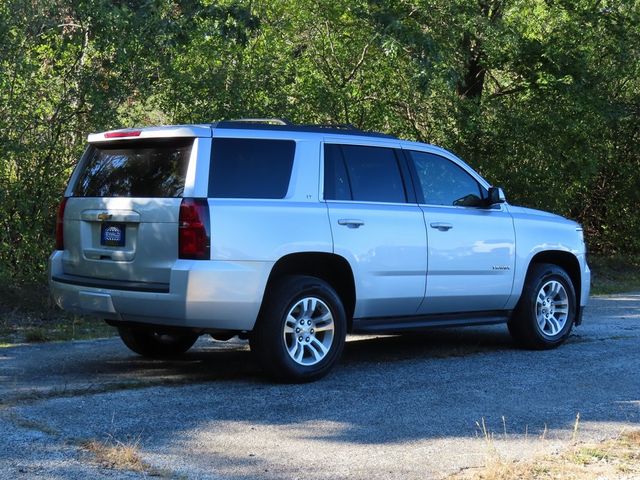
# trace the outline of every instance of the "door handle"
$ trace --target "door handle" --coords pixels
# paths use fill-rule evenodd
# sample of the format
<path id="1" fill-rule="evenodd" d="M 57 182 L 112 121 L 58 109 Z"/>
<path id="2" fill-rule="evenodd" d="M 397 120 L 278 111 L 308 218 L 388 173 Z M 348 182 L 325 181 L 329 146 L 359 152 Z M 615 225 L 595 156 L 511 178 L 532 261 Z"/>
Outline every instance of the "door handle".
<path id="1" fill-rule="evenodd" d="M 440 231 L 447 231 L 453 228 L 453 224 L 438 222 L 433 222 L 435 223 L 430 223 L 431 228 L 434 228 Z"/>
<path id="2" fill-rule="evenodd" d="M 338 222 L 339 225 L 346 226 L 349 228 L 358 228 L 363 225 L 364 225 L 364 221 L 356 219 L 339 219 Z"/>

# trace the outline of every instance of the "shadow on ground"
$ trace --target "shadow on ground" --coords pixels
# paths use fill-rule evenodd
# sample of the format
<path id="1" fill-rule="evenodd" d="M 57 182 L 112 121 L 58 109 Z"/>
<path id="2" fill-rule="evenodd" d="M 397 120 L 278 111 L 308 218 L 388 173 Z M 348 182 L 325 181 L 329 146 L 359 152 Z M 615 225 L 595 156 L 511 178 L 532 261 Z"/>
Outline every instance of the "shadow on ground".
<path id="1" fill-rule="evenodd" d="M 14 369 L 13 389 L 8 381 L 9 389 L 4 391 L 4 396 L 24 392 L 31 392 L 30 387 L 43 391 L 51 388 L 54 397 L 63 388 L 73 392 L 74 386 L 97 391 L 110 389 L 158 384 L 177 383 L 212 382 L 222 380 L 249 380 L 261 383 L 270 381 L 264 376 L 249 349 L 248 343 L 235 339 L 229 342 L 214 341 L 204 336 L 194 348 L 181 357 L 162 360 L 146 359 L 131 352 L 116 339 L 73 344 L 37 345 L 0 352 L 0 359 L 11 360 L 11 355 L 34 354 L 17 360 L 19 365 Z M 514 345 L 504 326 L 479 328 L 435 330 L 392 336 L 349 336 L 339 369 L 357 368 L 366 364 L 390 363 L 408 361 L 427 361 L 434 359 L 465 356 L 477 353 L 515 349 Z M 43 362 L 38 359 L 38 351 L 47 351 L 47 361 Z"/>

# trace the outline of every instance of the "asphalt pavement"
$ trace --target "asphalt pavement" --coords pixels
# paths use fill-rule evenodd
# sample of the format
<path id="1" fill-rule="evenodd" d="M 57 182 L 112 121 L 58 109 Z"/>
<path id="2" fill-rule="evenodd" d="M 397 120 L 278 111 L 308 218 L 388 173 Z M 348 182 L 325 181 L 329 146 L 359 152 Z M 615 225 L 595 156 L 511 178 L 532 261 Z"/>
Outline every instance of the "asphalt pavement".
<path id="1" fill-rule="evenodd" d="M 463 469 L 481 465 L 492 455 L 521 460 L 562 450 L 573 441 L 603 440 L 640 427 L 640 294 L 592 298 L 581 327 L 576 328 L 566 344 L 552 351 L 531 352 L 515 348 L 504 326 L 426 331 L 399 336 L 349 336 L 342 362 L 332 374 L 317 383 L 301 385 L 272 384 L 261 372 L 244 341 L 217 342 L 203 337 L 185 357 L 171 361 L 145 360 L 128 351 L 117 338 L 0 348 L 0 478 L 148 478 L 148 473 L 109 469 L 81 447 L 84 441 L 97 440 L 109 445 L 135 445 L 143 461 L 165 476 L 190 479 L 243 478 L 292 479 L 351 478 L 355 479 L 444 478 Z"/>

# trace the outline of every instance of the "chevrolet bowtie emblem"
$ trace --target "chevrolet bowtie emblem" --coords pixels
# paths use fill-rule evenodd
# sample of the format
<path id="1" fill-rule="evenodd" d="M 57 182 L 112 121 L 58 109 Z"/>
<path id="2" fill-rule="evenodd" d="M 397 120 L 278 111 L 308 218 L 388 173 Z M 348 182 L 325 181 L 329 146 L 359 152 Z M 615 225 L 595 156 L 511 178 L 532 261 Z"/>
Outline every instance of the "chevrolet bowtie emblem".
<path id="1" fill-rule="evenodd" d="M 97 218 L 102 221 L 110 220 L 112 217 L 112 215 L 108 213 L 104 212 L 99 214 L 98 214 Z"/>

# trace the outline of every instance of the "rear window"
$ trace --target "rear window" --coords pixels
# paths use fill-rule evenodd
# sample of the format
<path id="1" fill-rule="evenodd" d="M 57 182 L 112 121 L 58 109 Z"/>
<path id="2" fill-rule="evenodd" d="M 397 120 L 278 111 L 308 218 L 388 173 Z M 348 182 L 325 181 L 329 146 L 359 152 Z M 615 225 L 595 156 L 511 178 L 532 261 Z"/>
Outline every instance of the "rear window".
<path id="1" fill-rule="evenodd" d="M 75 186 L 73 195 L 77 197 L 126 197 L 169 198 L 182 196 L 183 192 L 187 167 L 194 139 L 163 139 L 140 141 L 126 141 L 91 144 L 88 148 L 82 172 Z"/>
<path id="2" fill-rule="evenodd" d="M 212 141 L 212 153 L 209 183 L 209 197 L 218 198 L 238 198 L 281 199 L 285 197 L 288 190 L 295 151 L 295 141 L 285 140 L 244 139 L 217 138 Z"/>

